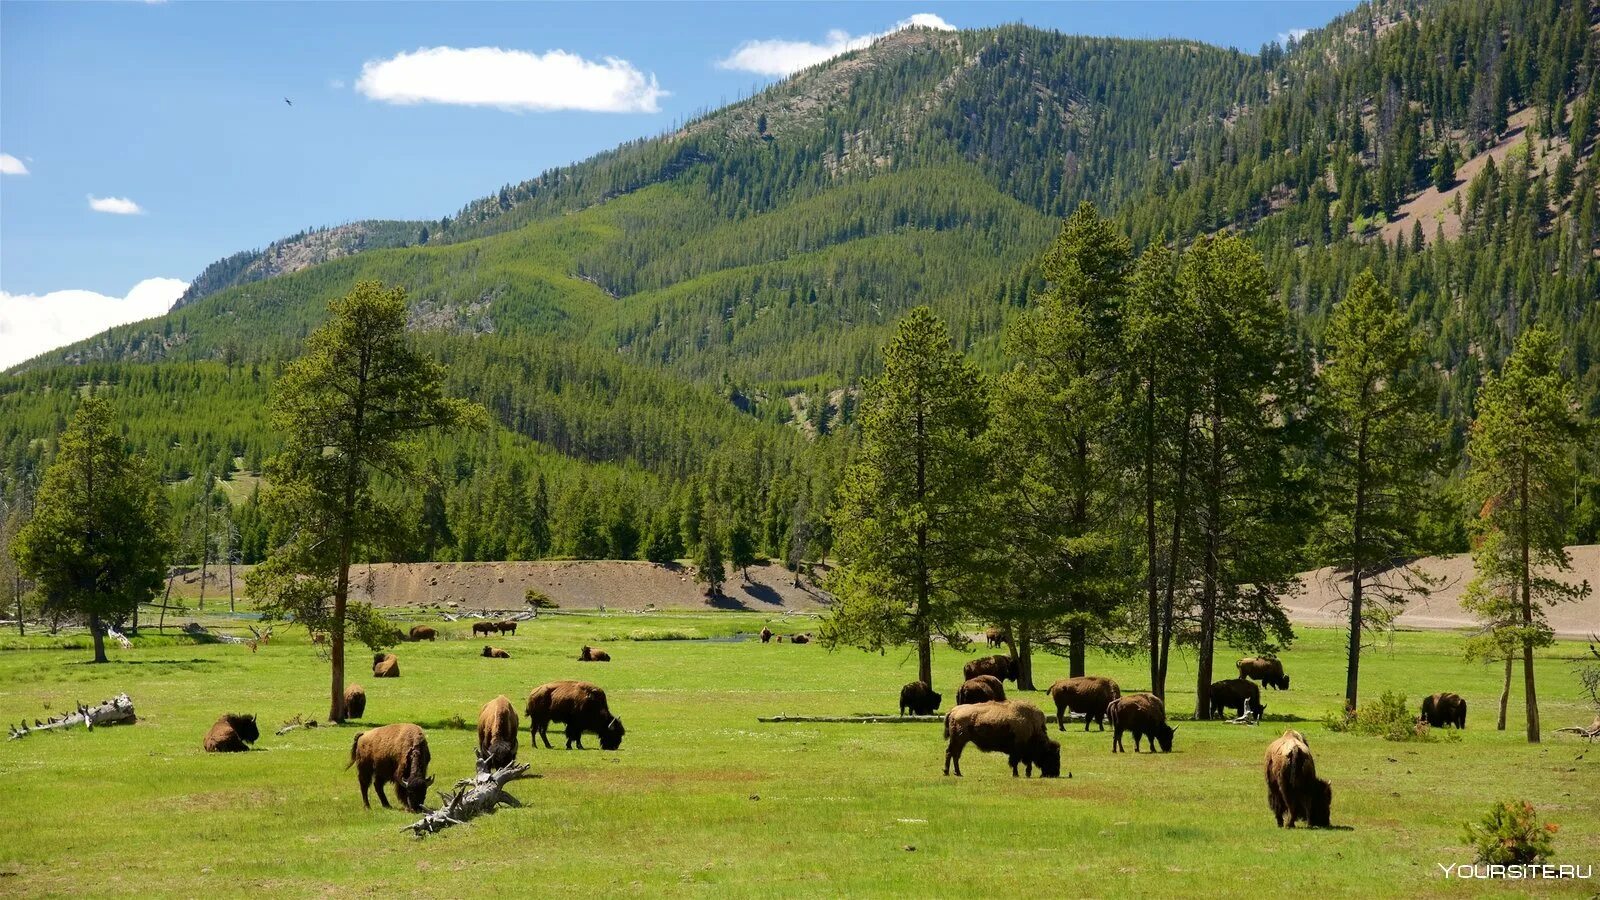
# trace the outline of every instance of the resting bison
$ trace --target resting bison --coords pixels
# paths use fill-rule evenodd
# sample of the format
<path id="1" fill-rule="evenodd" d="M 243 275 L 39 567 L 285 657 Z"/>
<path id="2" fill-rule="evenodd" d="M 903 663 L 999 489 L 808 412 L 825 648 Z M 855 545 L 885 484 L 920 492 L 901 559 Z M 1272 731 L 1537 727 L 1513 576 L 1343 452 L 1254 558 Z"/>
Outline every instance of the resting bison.
<path id="1" fill-rule="evenodd" d="M 1248 703 L 1248 708 L 1257 719 L 1265 712 L 1260 697 L 1260 689 L 1255 683 L 1243 678 L 1236 678 L 1211 683 L 1210 688 L 1210 698 L 1211 714 L 1215 717 L 1220 717 L 1225 708 L 1234 710 L 1235 715 L 1243 716 Z"/>
<path id="2" fill-rule="evenodd" d="M 486 645 L 483 649 L 482 656 L 488 658 L 509 659 L 510 655 L 506 650 Z"/>
<path id="3" fill-rule="evenodd" d="M 1044 713 L 1026 700 L 957 705 L 946 717 L 943 730 L 948 740 L 944 774 L 948 776 L 953 761 L 957 777 L 962 775 L 959 763 L 963 748 L 969 743 L 975 744 L 982 752 L 1006 752 L 1015 778 L 1019 762 L 1024 764 L 1030 778 L 1036 765 L 1042 777 L 1060 777 L 1060 743 L 1049 738 Z"/>
<path id="4" fill-rule="evenodd" d="M 1002 655 L 976 658 L 967 662 L 963 669 L 963 678 L 969 680 L 980 675 L 991 675 L 1001 680 L 1010 680 L 1015 681 L 1017 676 L 1016 663 L 1010 656 Z"/>
<path id="5" fill-rule="evenodd" d="M 625 732 L 621 720 L 610 713 L 604 690 L 588 682 L 566 680 L 547 683 L 537 688 L 530 694 L 525 710 L 530 722 L 530 732 L 536 747 L 538 739 L 542 738 L 546 747 L 551 748 L 546 730 L 551 721 L 566 723 L 567 748 L 583 749 L 581 742 L 582 732 L 598 733 L 602 749 L 615 750 L 619 748 Z"/>
<path id="6" fill-rule="evenodd" d="M 1004 646 L 1007 635 L 1006 629 L 991 626 L 985 629 L 985 637 L 987 646 L 992 649 Z"/>
<path id="7" fill-rule="evenodd" d="M 1089 731 L 1090 722 L 1098 723 L 1100 731 L 1104 730 L 1107 709 L 1111 702 L 1121 697 L 1120 688 L 1114 680 L 1101 676 L 1082 676 L 1058 680 L 1049 689 L 1049 693 L 1056 703 L 1058 729 L 1064 731 L 1067 710 L 1085 715 L 1085 731 Z"/>
<path id="8" fill-rule="evenodd" d="M 244 752 L 250 749 L 249 745 L 259 739 L 259 731 L 254 715 L 224 714 L 214 724 L 205 737 L 203 746 L 206 752 Z"/>
<path id="9" fill-rule="evenodd" d="M 352 744 L 349 767 L 353 764 L 357 766 L 364 806 L 370 808 L 368 789 L 375 779 L 377 794 L 383 807 L 391 808 L 383 789 L 386 783 L 395 782 L 397 797 L 407 811 L 420 812 L 428 788 L 435 780 L 427 775 L 430 756 L 427 741 L 421 728 L 413 724 L 403 723 L 388 725 L 358 734 Z"/>
<path id="10" fill-rule="evenodd" d="M 1277 659 L 1256 657 L 1238 660 L 1236 664 L 1241 678 L 1250 678 L 1259 681 L 1262 685 L 1284 690 L 1289 688 L 1290 679 L 1284 672 L 1281 661 Z"/>
<path id="11" fill-rule="evenodd" d="M 934 713 L 942 702 L 942 696 L 932 690 L 926 682 L 914 681 L 903 686 L 900 696 L 900 714 L 925 715 Z"/>
<path id="12" fill-rule="evenodd" d="M 956 704 L 961 705 L 988 702 L 1000 702 L 1006 700 L 1003 684 L 999 679 L 991 675 L 979 675 L 968 679 L 957 691 Z"/>
<path id="13" fill-rule="evenodd" d="M 373 668 L 373 677 L 378 678 L 399 678 L 401 673 L 396 655 L 385 653 L 379 653 L 374 655 Z"/>
<path id="14" fill-rule="evenodd" d="M 478 758 L 480 768 L 487 770 L 499 769 L 516 761 L 519 721 L 510 700 L 502 694 L 481 707 L 478 719 Z"/>
<path id="15" fill-rule="evenodd" d="M 773 632 L 767 627 L 764 625 L 760 633 L 760 639 L 762 643 L 766 643 L 770 642 L 773 636 Z"/>
<path id="16" fill-rule="evenodd" d="M 1284 816 L 1288 815 L 1287 827 L 1292 828 L 1297 820 L 1304 820 L 1312 827 L 1326 827 L 1330 826 L 1331 788 L 1328 782 L 1316 777 L 1315 764 L 1304 736 L 1296 730 L 1286 730 L 1282 736 L 1270 744 L 1267 750 L 1265 772 L 1269 804 L 1280 828 L 1285 826 Z"/>
<path id="17" fill-rule="evenodd" d="M 605 651 L 593 648 L 585 644 L 581 649 L 578 661 L 603 662 L 607 662 L 611 661 L 609 654 Z"/>
<path id="18" fill-rule="evenodd" d="M 1125 752 L 1122 738 L 1125 731 L 1131 731 L 1135 741 L 1135 753 L 1139 752 L 1141 738 L 1148 738 L 1153 753 L 1159 741 L 1162 752 L 1170 752 L 1175 729 L 1167 724 L 1163 702 L 1152 694 L 1142 693 L 1122 697 L 1112 702 L 1108 707 L 1107 716 L 1114 731 L 1113 752 Z"/>
<path id="19" fill-rule="evenodd" d="M 1450 692 L 1442 692 L 1430 696 L 1422 700 L 1420 721 L 1426 721 L 1431 727 L 1440 728 L 1452 725 L 1459 729 L 1464 729 L 1466 724 L 1467 708 L 1466 701 L 1457 694 Z"/>
<path id="20" fill-rule="evenodd" d="M 493 622 L 479 621 L 472 624 L 471 629 L 474 636 L 481 634 L 488 635 L 496 633 L 498 629 L 498 623 Z"/>
<path id="21" fill-rule="evenodd" d="M 348 718 L 357 719 L 363 717 L 366 709 L 367 697 L 363 688 L 358 684 L 351 684 L 346 689 L 345 694 L 346 714 Z"/>
<path id="22" fill-rule="evenodd" d="M 417 625 L 412 627 L 409 634 L 410 640 L 414 642 L 426 640 L 431 642 L 435 640 L 437 632 L 434 628 L 422 625 Z"/>
<path id="23" fill-rule="evenodd" d="M 792 644 L 808 644 L 811 640 L 808 634 L 801 633 L 803 634 L 797 634 L 792 637 Z"/>

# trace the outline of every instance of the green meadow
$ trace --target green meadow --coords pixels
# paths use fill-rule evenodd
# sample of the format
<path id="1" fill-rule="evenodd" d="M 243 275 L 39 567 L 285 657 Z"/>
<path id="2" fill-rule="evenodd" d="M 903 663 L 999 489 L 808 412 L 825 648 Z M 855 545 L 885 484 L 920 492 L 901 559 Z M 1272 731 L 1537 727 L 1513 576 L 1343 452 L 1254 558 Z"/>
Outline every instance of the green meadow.
<path id="1" fill-rule="evenodd" d="M 576 890 L 635 894 L 885 896 L 1233 896 L 1262 893 L 1351 897 L 1528 893 L 1594 896 L 1600 881 L 1551 883 L 1447 881 L 1436 864 L 1471 862 L 1461 829 L 1498 798 L 1524 798 L 1559 826 L 1554 863 L 1600 864 L 1600 751 L 1577 760 L 1582 742 L 1553 729 L 1590 721 L 1569 662 L 1586 648 L 1570 641 L 1544 651 L 1539 664 L 1545 743 L 1524 744 L 1518 694 L 1508 732 L 1493 730 L 1499 671 L 1462 661 L 1459 634 L 1402 632 L 1364 659 L 1363 692 L 1404 691 L 1413 710 L 1424 694 L 1453 689 L 1469 700 L 1469 728 L 1456 739 L 1413 744 L 1328 732 L 1320 722 L 1342 697 L 1341 633 L 1307 628 L 1284 658 L 1294 689 L 1265 693 L 1269 720 L 1258 727 L 1184 721 L 1192 711 L 1192 659 L 1177 661 L 1168 706 L 1178 729 L 1172 754 L 1110 754 L 1111 735 L 1068 724 L 1061 780 L 1013 779 L 1003 757 L 967 749 L 964 778 L 942 777 L 943 745 L 939 724 L 758 724 L 757 716 L 893 712 L 915 657 L 716 638 L 757 631 L 767 617 L 742 613 L 546 616 L 492 642 L 511 651 L 511 660 L 483 659 L 464 622 L 445 625 L 441 641 L 398 646 L 403 678 L 372 681 L 363 653 L 352 653 L 352 676 L 370 695 L 365 721 L 275 736 L 276 726 L 295 715 L 324 716 L 327 668 L 298 629 L 259 649 L 154 638 L 92 666 L 81 639 L 9 638 L 0 644 L 0 719 L 16 723 L 127 691 L 141 714 L 135 725 L 35 735 L 0 745 L 0 895 L 155 896 L 408 894 L 451 897 L 491 887 L 518 895 Z M 401 830 L 415 815 L 361 806 L 354 770 L 344 769 L 354 735 L 373 724 L 414 721 L 426 729 L 440 788 L 471 772 L 477 707 L 502 692 L 521 709 L 531 688 L 554 678 L 582 678 L 603 685 L 628 731 L 618 752 L 531 749 L 523 728 L 520 757 L 540 776 L 511 786 L 522 804 L 421 840 Z M 1304 731 L 1334 792 L 1333 830 L 1277 830 L 1264 798 L 1264 746 L 1288 726 Z M 264 736 L 250 754 L 203 754 L 200 740 L 221 712 L 257 713 Z M 1126 692 L 1146 686 L 1142 658 L 1095 657 L 1089 670 L 1117 678 Z M 934 660 L 948 708 L 964 655 L 940 647 Z M 574 660 L 581 643 L 604 645 L 616 661 L 591 665 Z M 1036 664 L 1042 685 L 1066 674 L 1065 660 L 1043 656 Z M 1053 714 L 1047 695 L 1026 695 Z M 784 633 L 812 627 L 792 618 Z"/>

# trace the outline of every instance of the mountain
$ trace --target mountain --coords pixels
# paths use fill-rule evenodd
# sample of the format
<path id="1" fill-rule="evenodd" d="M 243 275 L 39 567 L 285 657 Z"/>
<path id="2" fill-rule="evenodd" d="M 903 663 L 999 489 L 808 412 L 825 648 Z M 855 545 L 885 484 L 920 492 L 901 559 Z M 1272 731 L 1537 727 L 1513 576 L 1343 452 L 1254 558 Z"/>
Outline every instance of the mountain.
<path id="1" fill-rule="evenodd" d="M 1268 262 L 1306 350 L 1316 348 L 1328 307 L 1368 267 L 1405 299 L 1447 381 L 1438 403 L 1457 424 L 1456 450 L 1477 384 L 1532 321 L 1552 322 L 1567 336 L 1590 411 L 1600 411 L 1600 377 L 1590 363 L 1600 335 L 1594 136 L 1595 5 L 1575 0 L 1388 1 L 1364 5 L 1284 49 L 1272 44 L 1255 55 L 1188 42 L 1075 37 L 1018 26 L 958 32 L 905 29 L 667 133 L 504 187 L 434 222 L 364 222 L 301 234 L 211 265 L 169 316 L 116 329 L 27 363 L 0 380 L 0 455 L 10 485 L 38 467 L 76 391 L 105 389 L 119 400 L 133 440 L 158 459 L 174 483 L 236 466 L 247 472 L 275 446 L 261 413 L 273 375 L 324 315 L 327 301 L 368 277 L 407 286 L 419 339 L 450 366 L 451 389 L 490 408 L 495 430 L 431 444 L 457 531 L 450 545 L 455 556 L 594 552 L 598 528 L 611 555 L 635 556 L 655 534 L 686 532 L 708 498 L 757 528 L 768 552 L 781 553 L 802 510 L 815 520 L 827 507 L 850 419 L 854 385 L 874 370 L 886 331 L 907 308 L 926 302 L 947 320 L 962 347 L 988 368 L 1004 366 L 1003 327 L 1043 284 L 1035 263 L 1065 213 L 1087 199 L 1118 217 L 1138 245 L 1234 229 L 1251 237 Z M 550 544 L 522 535 L 539 472 L 549 480 Z M 1448 154 L 1461 180 L 1435 185 L 1439 160 Z"/>

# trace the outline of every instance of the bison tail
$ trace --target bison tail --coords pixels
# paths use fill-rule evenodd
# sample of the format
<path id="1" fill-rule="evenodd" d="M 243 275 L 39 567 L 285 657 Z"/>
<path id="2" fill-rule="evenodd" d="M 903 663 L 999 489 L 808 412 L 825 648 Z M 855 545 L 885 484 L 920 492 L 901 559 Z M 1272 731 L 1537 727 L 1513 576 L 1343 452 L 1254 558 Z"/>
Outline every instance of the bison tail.
<path id="1" fill-rule="evenodd" d="M 355 735 L 351 746 L 350 757 L 345 769 L 347 769 L 356 762 L 357 750 L 360 740 L 365 732 L 362 732 Z"/>
<path id="2" fill-rule="evenodd" d="M 943 720 L 943 735 L 947 740 L 950 736 L 950 716 L 948 712 Z"/>

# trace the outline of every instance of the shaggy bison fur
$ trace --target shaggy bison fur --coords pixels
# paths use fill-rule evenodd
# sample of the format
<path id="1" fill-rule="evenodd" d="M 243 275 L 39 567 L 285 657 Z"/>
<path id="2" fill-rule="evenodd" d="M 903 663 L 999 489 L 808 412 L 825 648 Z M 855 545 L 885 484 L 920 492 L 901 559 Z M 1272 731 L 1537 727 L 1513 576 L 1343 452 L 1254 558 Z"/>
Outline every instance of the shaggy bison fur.
<path id="1" fill-rule="evenodd" d="M 400 678 L 400 670 L 397 657 L 393 654 L 383 653 L 374 654 L 373 669 L 373 677 L 378 678 Z"/>
<path id="2" fill-rule="evenodd" d="M 769 643 L 773 636 L 773 632 L 767 627 L 764 625 L 760 633 L 760 639 L 762 643 Z"/>
<path id="3" fill-rule="evenodd" d="M 548 726 L 552 721 L 566 723 L 567 748 L 583 749 L 581 738 L 583 732 L 598 733 L 602 750 L 615 750 L 619 748 L 625 732 L 622 721 L 610 712 L 604 690 L 594 684 L 578 681 L 565 680 L 548 683 L 537 688 L 530 694 L 525 710 L 530 722 L 530 733 L 535 745 L 542 738 L 546 747 L 551 748 L 547 733 Z"/>
<path id="4" fill-rule="evenodd" d="M 1283 690 L 1289 689 L 1290 678 L 1284 672 L 1282 662 L 1274 658 L 1256 657 L 1238 660 L 1236 664 L 1240 677 L 1253 679 L 1265 686 Z"/>
<path id="5" fill-rule="evenodd" d="M 985 636 L 987 647 L 992 649 L 1004 646 L 1007 635 L 1006 630 L 998 627 L 991 627 L 985 629 Z"/>
<path id="6" fill-rule="evenodd" d="M 352 744 L 349 766 L 356 765 L 364 806 L 370 808 L 368 790 L 375 780 L 377 793 L 383 808 L 391 808 L 384 791 L 384 784 L 395 782 L 397 797 L 407 811 L 421 812 L 427 789 L 434 781 L 427 773 L 430 760 L 430 754 L 426 738 L 421 728 L 414 724 L 400 723 L 388 725 L 358 734 Z"/>
<path id="7" fill-rule="evenodd" d="M 1297 820 L 1305 820 L 1310 827 L 1326 827 L 1330 826 L 1331 788 L 1328 782 L 1317 777 L 1313 758 L 1303 733 L 1288 729 L 1282 736 L 1270 744 L 1266 753 L 1265 775 L 1268 792 L 1268 800 L 1279 827 L 1284 827 L 1287 813 L 1287 827 L 1292 828 Z"/>
<path id="8" fill-rule="evenodd" d="M 488 658 L 510 659 L 510 654 L 506 650 L 486 645 L 483 649 L 482 656 Z"/>
<path id="9" fill-rule="evenodd" d="M 259 739 L 259 731 L 254 715 L 224 714 L 215 722 L 204 739 L 204 751 L 209 752 L 244 752 L 250 749 L 249 745 Z"/>
<path id="10" fill-rule="evenodd" d="M 496 770 L 515 762 L 517 752 L 519 720 L 509 699 L 502 694 L 481 707 L 478 719 L 478 756 L 480 767 L 486 770 Z"/>
<path id="11" fill-rule="evenodd" d="M 471 629 L 474 636 L 481 634 L 488 635 L 497 633 L 498 627 L 498 623 L 494 622 L 479 621 L 472 624 Z"/>
<path id="12" fill-rule="evenodd" d="M 353 719 L 363 718 L 366 709 L 367 696 L 363 688 L 358 684 L 351 684 L 345 689 L 345 701 L 346 717 Z"/>
<path id="13" fill-rule="evenodd" d="M 963 677 L 969 680 L 980 675 L 991 675 L 1001 680 L 1016 680 L 1017 674 L 1016 661 L 1008 655 L 995 655 L 993 656 L 976 658 L 967 662 L 963 669 Z"/>
<path id="14" fill-rule="evenodd" d="M 581 649 L 578 661 L 601 662 L 607 662 L 611 661 L 609 654 L 605 651 L 585 645 Z"/>
<path id="15" fill-rule="evenodd" d="M 1107 709 L 1112 702 L 1121 697 L 1120 688 L 1114 680 L 1101 676 L 1081 676 L 1057 680 L 1048 690 L 1056 705 L 1058 730 L 1064 731 L 1067 710 L 1086 716 L 1084 731 L 1089 731 L 1090 722 L 1098 723 L 1100 731 L 1104 731 Z"/>
<path id="16" fill-rule="evenodd" d="M 958 705 L 988 702 L 998 702 L 1006 700 L 1003 684 L 999 679 L 991 675 L 979 675 L 966 680 L 958 690 L 956 700 Z"/>
<path id="17" fill-rule="evenodd" d="M 1210 685 L 1210 700 L 1211 712 L 1214 717 L 1220 717 L 1225 708 L 1233 710 L 1235 715 L 1242 716 L 1248 702 L 1248 708 L 1258 719 L 1265 712 L 1260 697 L 1260 688 L 1254 683 L 1242 677 L 1215 682 Z"/>
<path id="18" fill-rule="evenodd" d="M 517 632 L 517 621 L 507 620 L 495 624 L 496 631 L 502 634 L 509 633 L 513 635 Z"/>
<path id="19" fill-rule="evenodd" d="M 1175 729 L 1167 724 L 1162 700 L 1147 692 L 1122 697 L 1112 702 L 1108 707 L 1107 716 L 1114 732 L 1113 752 L 1125 752 L 1122 738 L 1125 731 L 1132 731 L 1135 743 L 1135 753 L 1139 752 L 1141 738 L 1148 738 L 1153 753 L 1159 741 L 1162 752 L 1170 752 Z"/>
<path id="20" fill-rule="evenodd" d="M 1042 777 L 1054 778 L 1060 775 L 1060 743 L 1049 738 L 1044 713 L 1027 701 L 1000 701 L 985 703 L 958 705 L 945 717 L 944 732 L 948 740 L 944 774 L 948 776 L 953 762 L 956 776 L 961 776 L 960 758 L 967 743 L 973 743 L 983 752 L 1006 752 L 1015 778 L 1019 763 L 1024 764 L 1029 778 L 1037 766 Z"/>
<path id="21" fill-rule="evenodd" d="M 797 634 L 792 637 L 792 643 L 797 644 L 808 644 L 811 639 L 809 635 L 804 633 L 800 634 Z"/>
<path id="22" fill-rule="evenodd" d="M 431 642 L 436 639 L 437 633 L 435 629 L 431 627 L 422 625 L 416 625 L 411 628 L 409 635 L 410 640 L 414 642 L 426 640 Z"/>
<path id="23" fill-rule="evenodd" d="M 1420 720 L 1427 722 L 1431 727 L 1440 728 L 1452 725 L 1459 729 L 1464 729 L 1466 724 L 1467 705 L 1465 700 L 1453 692 L 1443 692 L 1432 695 L 1422 700 Z"/>
<path id="24" fill-rule="evenodd" d="M 914 681 L 903 686 L 900 696 L 900 714 L 927 715 L 935 712 L 942 702 L 942 696 L 932 690 L 926 682 Z"/>

